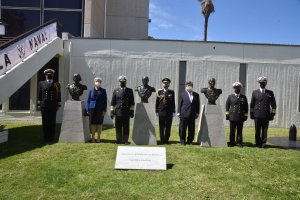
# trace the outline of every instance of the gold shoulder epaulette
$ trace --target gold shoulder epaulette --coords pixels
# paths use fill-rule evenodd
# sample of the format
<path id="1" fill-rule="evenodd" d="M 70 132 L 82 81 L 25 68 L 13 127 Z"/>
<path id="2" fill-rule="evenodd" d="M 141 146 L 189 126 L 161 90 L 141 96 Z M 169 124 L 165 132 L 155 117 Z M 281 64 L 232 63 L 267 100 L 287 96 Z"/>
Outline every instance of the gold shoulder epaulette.
<path id="1" fill-rule="evenodd" d="M 160 96 L 160 93 L 164 90 L 162 89 L 158 89 L 156 94 L 158 95 L 156 96 Z"/>

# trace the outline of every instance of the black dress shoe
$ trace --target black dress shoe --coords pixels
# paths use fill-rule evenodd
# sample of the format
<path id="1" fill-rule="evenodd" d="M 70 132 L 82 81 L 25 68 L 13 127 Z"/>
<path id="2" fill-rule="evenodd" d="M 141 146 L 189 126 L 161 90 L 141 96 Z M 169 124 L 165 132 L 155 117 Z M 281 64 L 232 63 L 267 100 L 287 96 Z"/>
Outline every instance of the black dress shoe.
<path id="1" fill-rule="evenodd" d="M 236 146 L 242 148 L 244 146 L 242 144 L 238 143 L 237 142 Z"/>
<path id="2" fill-rule="evenodd" d="M 267 146 L 264 142 L 264 144 L 262 144 L 261 148 L 267 148 Z"/>
<path id="3" fill-rule="evenodd" d="M 235 145 L 236 144 L 228 143 L 228 147 L 234 147 Z"/>
<path id="4" fill-rule="evenodd" d="M 169 141 L 166 141 L 165 144 L 169 144 Z"/>

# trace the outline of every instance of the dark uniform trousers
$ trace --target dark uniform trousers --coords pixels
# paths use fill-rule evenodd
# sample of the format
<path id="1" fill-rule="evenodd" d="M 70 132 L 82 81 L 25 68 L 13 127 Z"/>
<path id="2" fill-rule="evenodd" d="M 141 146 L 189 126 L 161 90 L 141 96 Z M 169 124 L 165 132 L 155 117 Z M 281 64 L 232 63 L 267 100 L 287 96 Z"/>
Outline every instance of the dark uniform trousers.
<path id="1" fill-rule="evenodd" d="M 276 112 L 276 102 L 273 91 L 265 89 L 265 92 L 261 92 L 260 89 L 253 91 L 250 105 L 251 111 L 250 109 L 251 118 L 254 119 L 255 125 L 255 138 L 256 146 L 258 147 L 262 147 L 266 144 L 267 140 L 267 133 L 268 129 L 269 121 L 272 120 Z"/>
<path id="2" fill-rule="evenodd" d="M 127 88 L 118 88 L 113 91 L 113 93 L 111 103 L 111 110 L 115 115 L 116 141 L 117 144 L 127 144 L 127 142 L 128 144 L 130 124 L 129 126 L 130 119 L 133 115 L 135 102 L 134 103 L 134 99 L 133 90 L 130 88 L 125 87 Z"/>
<path id="3" fill-rule="evenodd" d="M 157 113 L 159 117 L 159 121 L 160 137 L 161 144 L 165 144 L 169 143 L 171 128 L 173 117 L 173 113 L 175 113 L 175 94 L 173 90 L 169 90 L 163 91 L 165 90 L 161 89 L 157 91 L 156 106 L 156 113 Z"/>
<path id="4" fill-rule="evenodd" d="M 170 142 L 169 141 L 170 136 L 172 121 L 173 119 L 173 115 L 170 115 L 166 116 L 159 116 L 159 120 L 160 136 L 160 140 L 162 144 Z"/>
<path id="5" fill-rule="evenodd" d="M 237 94 L 232 94 L 228 96 L 226 103 L 226 112 L 227 118 L 230 122 L 230 130 L 229 143 L 231 146 L 235 146 L 236 144 L 241 145 L 242 145 L 243 141 L 243 137 L 242 133 L 243 129 L 243 124 L 246 119 L 247 121 L 248 111 L 248 102 L 246 96 L 242 94 L 236 95 Z M 235 131 L 236 133 L 236 138 L 235 135 Z"/>
<path id="6" fill-rule="evenodd" d="M 42 124 L 44 136 L 44 140 L 47 141 L 53 141 L 54 139 L 55 134 L 56 118 L 56 109 L 46 108 L 48 107 L 43 107 L 41 108 L 42 120 Z"/>
<path id="7" fill-rule="evenodd" d="M 230 142 L 228 142 L 232 145 L 238 144 L 242 144 L 243 142 L 242 129 L 243 131 L 243 121 L 230 121 Z M 235 136 L 235 130 L 237 132 L 236 139 Z"/>
<path id="8" fill-rule="evenodd" d="M 267 118 L 256 118 L 254 119 L 255 125 L 255 138 L 256 146 L 260 147 L 262 144 L 266 144 L 267 140 L 267 134 L 269 122 L 269 119 Z"/>
<path id="9" fill-rule="evenodd" d="M 38 96 L 39 102 L 41 109 L 42 119 L 42 123 L 44 139 L 46 142 L 50 142 L 54 140 L 56 123 L 56 112 L 58 108 L 59 104 L 61 100 L 60 84 L 52 82 L 52 84 L 51 84 L 46 81 L 41 81 L 39 84 L 39 92 Z"/>
<path id="10" fill-rule="evenodd" d="M 116 132 L 116 143 L 119 144 L 128 142 L 129 134 L 129 126 L 130 118 L 128 117 L 118 116 L 117 115 L 115 120 Z"/>

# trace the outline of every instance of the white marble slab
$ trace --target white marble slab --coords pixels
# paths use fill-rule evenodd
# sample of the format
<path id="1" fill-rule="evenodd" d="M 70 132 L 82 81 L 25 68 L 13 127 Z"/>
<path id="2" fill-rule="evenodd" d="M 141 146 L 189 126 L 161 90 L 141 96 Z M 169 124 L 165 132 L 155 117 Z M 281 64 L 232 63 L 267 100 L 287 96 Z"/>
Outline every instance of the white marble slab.
<path id="1" fill-rule="evenodd" d="M 164 147 L 137 147 L 119 146 L 117 152 L 116 160 L 115 165 L 115 169 L 132 169 L 153 170 L 165 170 L 167 169 L 166 160 L 166 148 Z"/>

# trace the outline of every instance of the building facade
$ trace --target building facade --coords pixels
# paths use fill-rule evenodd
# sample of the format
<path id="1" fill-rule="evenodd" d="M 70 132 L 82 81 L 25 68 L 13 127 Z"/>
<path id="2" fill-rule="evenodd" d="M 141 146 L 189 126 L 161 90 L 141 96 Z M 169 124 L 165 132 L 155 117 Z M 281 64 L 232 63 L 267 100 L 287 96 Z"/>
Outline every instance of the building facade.
<path id="1" fill-rule="evenodd" d="M 128 39 L 132 38 L 141 39 L 147 39 L 148 33 L 149 0 L 25 0 L 0 0 L 0 15 L 2 20 L 7 23 L 6 30 L 6 36 L 16 37 L 52 19 L 57 19 L 61 24 L 61 32 L 67 32 L 74 37 L 112 38 L 117 38 Z M 33 103 L 36 90 L 36 86 L 39 81 L 44 79 L 43 70 L 50 67 L 56 71 L 55 80 L 59 78 L 59 58 L 57 55 L 43 67 L 33 78 L 29 80 L 5 102 L 0 107 L 5 112 L 9 112 L 13 114 L 35 114 L 35 107 Z"/>

